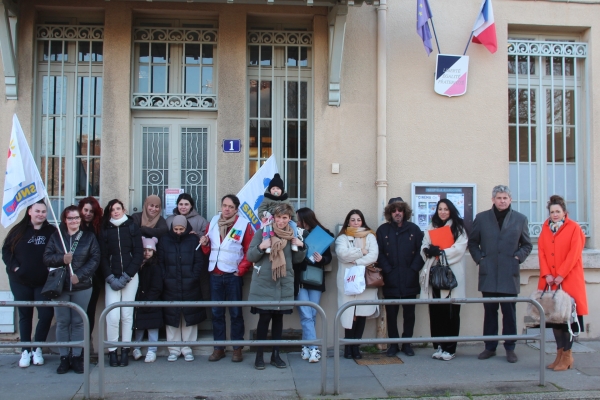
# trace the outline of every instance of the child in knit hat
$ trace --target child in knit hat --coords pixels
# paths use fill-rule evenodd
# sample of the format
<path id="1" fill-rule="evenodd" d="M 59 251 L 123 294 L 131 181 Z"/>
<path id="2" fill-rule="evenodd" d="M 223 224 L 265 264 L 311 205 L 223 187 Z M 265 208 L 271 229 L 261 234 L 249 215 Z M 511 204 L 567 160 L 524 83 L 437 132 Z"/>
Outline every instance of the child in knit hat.
<path id="1" fill-rule="evenodd" d="M 158 239 L 154 237 L 150 238 L 142 237 L 143 248 L 144 252 L 144 260 L 139 271 L 139 283 L 135 300 L 138 301 L 160 301 L 163 289 L 163 280 L 156 252 L 156 246 Z M 136 342 L 142 341 L 145 331 L 148 330 L 148 341 L 153 342 L 158 341 L 159 329 L 163 327 L 163 314 L 161 308 L 141 307 L 136 307 L 134 320 L 135 338 Z M 157 347 L 148 347 L 148 351 L 145 358 L 146 363 L 154 362 L 156 358 Z M 142 357 L 141 347 L 135 347 L 133 351 L 133 356 L 136 361 Z"/>
<path id="2" fill-rule="evenodd" d="M 276 207 L 282 203 L 291 204 L 288 199 L 288 194 L 284 192 L 284 183 L 279 173 L 276 173 L 270 182 L 264 194 L 264 197 L 257 211 L 258 215 L 261 220 L 261 227 L 263 230 L 263 241 L 274 235 L 272 230 L 273 214 Z M 289 224 L 294 232 L 294 237 L 303 237 L 298 235 L 297 220 L 295 211 Z M 290 248 L 294 251 L 298 251 L 298 247 L 292 244 Z M 265 252 L 270 254 L 270 248 L 266 248 Z"/>

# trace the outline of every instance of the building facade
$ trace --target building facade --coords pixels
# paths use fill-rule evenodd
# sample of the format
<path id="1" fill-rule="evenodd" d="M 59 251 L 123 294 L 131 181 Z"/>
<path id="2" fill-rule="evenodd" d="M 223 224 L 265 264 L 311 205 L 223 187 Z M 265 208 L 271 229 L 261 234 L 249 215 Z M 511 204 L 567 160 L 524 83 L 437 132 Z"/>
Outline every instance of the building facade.
<path id="1" fill-rule="evenodd" d="M 477 188 L 472 208 L 478 212 L 491 207 L 491 189 L 498 184 L 508 184 L 513 192 L 513 207 L 529 217 L 531 236 L 536 238 L 547 215 L 545 204 L 551 193 L 566 197 L 571 217 L 581 224 L 587 236 L 584 260 L 590 310 L 583 339 L 600 337 L 600 319 L 594 305 L 600 303 L 600 216 L 594 207 L 600 203 L 600 188 L 594 184 L 595 171 L 600 171 L 600 145 L 594 138 L 600 130 L 596 94 L 600 94 L 600 43 L 600 5 L 585 1 L 497 0 L 493 3 L 499 51 L 492 55 L 482 46 L 471 43 L 468 89 L 464 96 L 449 98 L 434 93 L 435 52 L 428 57 L 415 30 L 416 2 L 400 1 L 288 0 L 250 1 L 4 0 L 0 36 L 2 55 L 0 90 L 0 143 L 8 143 L 12 114 L 18 114 L 56 212 L 86 196 L 95 195 L 103 206 L 112 198 L 122 199 L 129 213 L 137 212 L 148 194 L 163 195 L 166 188 L 182 188 L 196 199 L 198 211 L 208 219 L 218 211 L 221 196 L 237 192 L 267 158 L 274 154 L 295 207 L 310 206 L 332 232 L 351 208 L 361 209 L 373 229 L 382 222 L 382 211 L 388 198 L 400 196 L 411 202 L 411 183 L 473 184 Z M 462 55 L 481 2 L 475 0 L 430 2 L 441 53 Z M 539 275 L 536 250 L 521 269 L 521 294 L 527 296 L 533 291 Z M 471 335 L 481 334 L 483 307 L 469 304 L 460 332 Z M 334 259 L 321 303 L 332 321 L 337 307 Z M 477 298 L 477 267 L 468 255 L 467 296 Z M 429 336 L 427 308 L 418 307 L 416 335 Z M 285 320 L 285 328 L 300 328 L 296 314 Z M 240 152 L 225 152 L 233 139 L 241 142 Z M 255 326 L 254 317 L 245 309 L 247 330 Z M 6 275 L 1 276 L 0 291 L 9 291 Z M 523 325 L 525 307 L 519 305 L 519 330 Z M 370 335 L 375 335 L 375 323 L 369 322 Z"/>

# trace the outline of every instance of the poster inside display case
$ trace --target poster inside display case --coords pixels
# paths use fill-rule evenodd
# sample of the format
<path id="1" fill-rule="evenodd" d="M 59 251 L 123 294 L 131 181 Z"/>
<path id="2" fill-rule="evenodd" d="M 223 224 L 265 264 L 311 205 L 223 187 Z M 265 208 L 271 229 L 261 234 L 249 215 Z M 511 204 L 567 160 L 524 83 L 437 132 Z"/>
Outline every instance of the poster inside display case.
<path id="1" fill-rule="evenodd" d="M 455 205 L 461 216 L 464 220 L 467 231 L 470 231 L 476 214 L 476 184 L 454 183 L 412 183 L 411 190 L 413 214 L 412 221 L 419 226 L 422 230 L 426 230 L 432 218 L 436 211 L 436 205 L 439 200 L 444 199 L 448 199 Z"/>

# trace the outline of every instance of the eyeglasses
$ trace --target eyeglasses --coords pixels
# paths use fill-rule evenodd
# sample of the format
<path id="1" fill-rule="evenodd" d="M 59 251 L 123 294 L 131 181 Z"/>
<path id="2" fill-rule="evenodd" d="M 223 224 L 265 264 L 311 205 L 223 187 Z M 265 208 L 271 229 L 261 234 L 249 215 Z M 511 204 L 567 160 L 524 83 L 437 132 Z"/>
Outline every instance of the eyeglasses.
<path id="1" fill-rule="evenodd" d="M 69 221 L 74 221 L 82 219 L 78 216 L 76 217 L 67 217 L 66 219 Z"/>

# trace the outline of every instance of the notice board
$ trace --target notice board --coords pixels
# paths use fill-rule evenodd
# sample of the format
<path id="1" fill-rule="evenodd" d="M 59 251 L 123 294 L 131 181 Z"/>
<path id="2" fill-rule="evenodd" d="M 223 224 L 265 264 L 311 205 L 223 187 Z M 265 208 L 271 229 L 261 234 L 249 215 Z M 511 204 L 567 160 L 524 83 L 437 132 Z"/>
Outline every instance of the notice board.
<path id="1" fill-rule="evenodd" d="M 442 199 L 449 199 L 455 205 L 464 221 L 467 231 L 470 233 L 476 213 L 476 185 L 464 183 L 412 183 L 411 188 L 413 214 L 412 221 L 419 226 L 422 230 L 426 230 L 431 221 L 432 216 L 435 214 L 437 202 Z"/>

